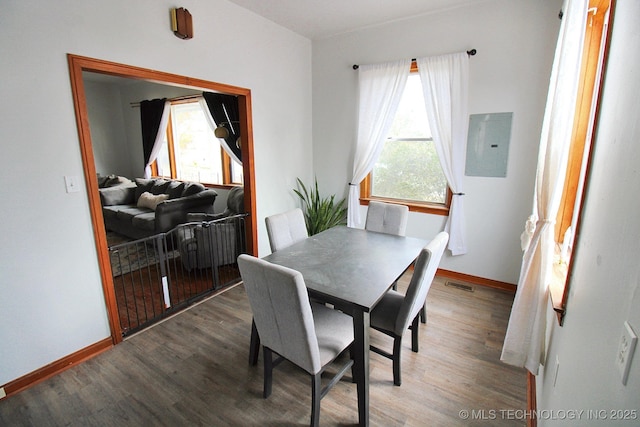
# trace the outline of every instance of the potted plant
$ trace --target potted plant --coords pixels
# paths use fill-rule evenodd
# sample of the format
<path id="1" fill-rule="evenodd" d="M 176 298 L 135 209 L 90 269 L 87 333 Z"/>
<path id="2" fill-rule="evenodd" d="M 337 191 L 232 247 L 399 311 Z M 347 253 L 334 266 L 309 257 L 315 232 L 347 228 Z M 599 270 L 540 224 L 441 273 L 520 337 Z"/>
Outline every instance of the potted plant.
<path id="1" fill-rule="evenodd" d="M 346 215 L 347 211 L 346 202 L 344 198 L 338 202 L 335 201 L 335 194 L 329 197 L 321 198 L 319 194 L 317 179 L 315 179 L 315 185 L 308 192 L 307 188 L 301 180 L 297 177 L 297 181 L 299 189 L 294 189 L 294 191 L 302 201 L 306 224 L 308 233 L 310 236 L 321 232 L 337 225 L 342 225 L 346 224 Z"/>

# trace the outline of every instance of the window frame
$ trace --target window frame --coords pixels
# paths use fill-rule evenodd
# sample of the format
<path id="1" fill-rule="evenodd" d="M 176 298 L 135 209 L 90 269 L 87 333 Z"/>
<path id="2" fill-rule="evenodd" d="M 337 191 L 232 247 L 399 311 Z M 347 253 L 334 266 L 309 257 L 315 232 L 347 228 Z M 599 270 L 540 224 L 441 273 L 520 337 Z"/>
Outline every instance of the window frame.
<path id="1" fill-rule="evenodd" d="M 175 146 L 173 135 L 173 131 L 172 114 L 170 109 L 166 132 L 168 156 L 171 176 L 169 177 L 164 176 L 162 177 L 158 175 L 157 158 L 151 165 L 151 169 L 152 177 L 157 178 L 169 178 L 178 181 L 176 169 Z M 220 144 L 221 156 L 221 167 L 223 180 L 222 184 L 201 182 L 205 187 L 214 188 L 230 188 L 244 184 L 232 181 L 232 167 L 231 163 L 233 161 Z M 184 98 L 170 101 L 171 105 L 190 104 L 198 104 L 197 98 Z"/>
<path id="2" fill-rule="evenodd" d="M 602 84 L 606 71 L 608 51 L 611 37 L 615 0 L 590 0 L 587 18 L 580 77 L 568 164 L 561 202 L 556 219 L 554 238 L 557 247 L 563 239 L 565 231 L 572 225 L 572 219 L 575 210 L 578 210 L 573 239 L 574 248 L 579 239 L 584 200 L 588 184 L 598 122 L 598 116 L 602 93 Z M 562 327 L 567 305 L 573 266 L 573 253 L 569 253 L 567 261 L 554 262 L 553 274 L 549 286 L 549 296 L 559 324 Z M 585 170 L 581 180 L 581 170 L 584 162 Z M 587 158 L 583 159 L 586 151 Z M 575 204 L 578 198 L 579 204 Z"/>
<path id="3" fill-rule="evenodd" d="M 450 209 L 452 197 L 452 192 L 449 185 L 447 184 L 445 203 L 423 202 L 412 200 L 373 196 L 371 193 L 372 172 L 370 172 L 360 184 L 360 205 L 368 205 L 370 201 L 380 201 L 388 203 L 404 205 L 408 207 L 410 211 L 444 216 L 448 216 Z M 418 64 L 414 59 L 411 63 L 410 73 L 418 73 Z"/>

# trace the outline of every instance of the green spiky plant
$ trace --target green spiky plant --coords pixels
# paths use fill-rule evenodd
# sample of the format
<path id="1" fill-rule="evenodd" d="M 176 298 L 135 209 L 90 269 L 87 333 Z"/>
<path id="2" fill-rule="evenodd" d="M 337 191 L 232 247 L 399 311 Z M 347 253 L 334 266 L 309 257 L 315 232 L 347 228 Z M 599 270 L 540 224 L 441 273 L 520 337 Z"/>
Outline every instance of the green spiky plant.
<path id="1" fill-rule="evenodd" d="M 299 189 L 294 189 L 294 191 L 302 201 L 306 224 L 309 235 L 314 235 L 337 225 L 342 225 L 346 224 L 346 215 L 347 211 L 346 202 L 344 198 L 338 202 L 335 201 L 335 194 L 325 198 L 321 198 L 319 194 L 317 179 L 315 179 L 315 186 L 309 188 L 310 192 L 301 180 L 297 177 L 297 181 Z"/>

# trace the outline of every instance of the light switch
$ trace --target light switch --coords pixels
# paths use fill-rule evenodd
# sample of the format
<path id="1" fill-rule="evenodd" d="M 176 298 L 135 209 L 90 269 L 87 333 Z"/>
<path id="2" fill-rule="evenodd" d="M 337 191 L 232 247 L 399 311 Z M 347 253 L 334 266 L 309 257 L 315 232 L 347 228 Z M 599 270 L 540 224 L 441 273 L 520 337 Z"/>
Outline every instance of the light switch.
<path id="1" fill-rule="evenodd" d="M 65 180 L 66 192 L 69 193 L 79 192 L 80 190 L 80 180 L 78 176 L 65 176 L 64 179 Z"/>

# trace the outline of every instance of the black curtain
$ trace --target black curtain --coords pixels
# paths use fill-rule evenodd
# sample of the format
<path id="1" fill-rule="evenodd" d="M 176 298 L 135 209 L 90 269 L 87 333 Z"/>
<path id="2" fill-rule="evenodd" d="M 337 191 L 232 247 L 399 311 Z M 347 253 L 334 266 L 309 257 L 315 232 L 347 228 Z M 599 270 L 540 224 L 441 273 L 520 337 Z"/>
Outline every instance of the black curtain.
<path id="1" fill-rule="evenodd" d="M 236 146 L 236 140 L 240 137 L 239 114 L 238 100 L 236 96 L 217 93 L 203 92 L 203 96 L 213 119 L 219 127 L 222 123 L 229 131 L 229 135 L 225 140 L 228 146 L 239 159 L 242 159 L 240 147 Z"/>
<path id="2" fill-rule="evenodd" d="M 148 164 L 158 132 L 162 117 L 166 100 L 166 98 L 161 99 L 145 100 L 140 102 L 140 108 L 142 131 L 142 137 L 145 168 L 147 164 Z"/>

